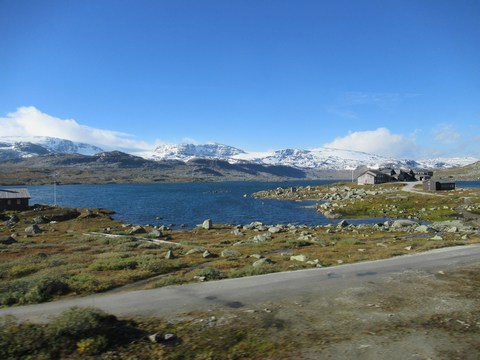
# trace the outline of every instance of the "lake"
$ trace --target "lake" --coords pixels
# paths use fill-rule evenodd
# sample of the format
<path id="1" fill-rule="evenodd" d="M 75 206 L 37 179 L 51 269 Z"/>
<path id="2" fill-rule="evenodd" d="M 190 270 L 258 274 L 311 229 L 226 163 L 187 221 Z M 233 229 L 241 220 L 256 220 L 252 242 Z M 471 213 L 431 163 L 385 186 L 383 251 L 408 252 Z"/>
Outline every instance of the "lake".
<path id="1" fill-rule="evenodd" d="M 268 182 L 227 182 L 181 183 L 123 184 L 91 185 L 64 185 L 56 187 L 57 204 L 61 206 L 85 208 L 106 208 L 116 211 L 114 218 L 120 221 L 135 224 L 169 225 L 174 224 L 178 227 L 182 224 L 191 229 L 210 217 L 214 223 L 231 224 L 247 224 L 254 221 L 260 221 L 266 224 L 305 224 L 311 226 L 337 222 L 338 220 L 327 219 L 314 209 L 306 207 L 317 202 L 305 201 L 301 202 L 255 199 L 250 196 L 253 192 L 281 187 L 320 185 L 337 182 L 333 180 L 319 180 L 317 181 Z M 30 204 L 54 204 L 54 185 L 47 186 L 27 186 L 32 197 Z M 386 219 L 362 219 L 350 221 L 354 223 L 369 223 L 382 222 Z M 459 182 L 457 186 L 468 187 L 480 187 L 480 182 Z"/>
<path id="2" fill-rule="evenodd" d="M 214 223 L 235 224 L 246 224 L 256 220 L 268 224 L 292 223 L 312 225 L 331 223 L 314 209 L 305 207 L 316 202 L 302 202 L 255 199 L 249 195 L 255 192 L 280 187 L 320 185 L 336 182 L 332 181 L 257 182 L 225 182 L 179 183 L 123 184 L 91 185 L 64 185 L 56 187 L 57 205 L 69 207 L 92 208 L 99 207 L 111 209 L 116 212 L 114 218 L 123 222 L 138 224 L 167 225 L 174 224 L 178 227 L 182 224 L 191 229 L 210 217 Z M 33 199 L 29 202 L 54 205 L 54 186 L 27 186 Z"/>

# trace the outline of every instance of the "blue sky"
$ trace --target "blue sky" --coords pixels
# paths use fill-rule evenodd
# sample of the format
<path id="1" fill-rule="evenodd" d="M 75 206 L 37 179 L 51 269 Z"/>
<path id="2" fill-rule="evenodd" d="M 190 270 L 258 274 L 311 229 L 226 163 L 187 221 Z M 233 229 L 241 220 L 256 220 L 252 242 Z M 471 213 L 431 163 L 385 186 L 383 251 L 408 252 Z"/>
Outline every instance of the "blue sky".
<path id="1" fill-rule="evenodd" d="M 0 0 L 0 135 L 41 135 L 62 136 L 109 147 L 147 149 L 157 143 L 218 142 L 253 151 L 287 148 L 316 148 L 326 145 L 401 157 L 420 158 L 438 156 L 480 156 L 480 1 L 476 0 L 303 0 L 128 0 Z"/>

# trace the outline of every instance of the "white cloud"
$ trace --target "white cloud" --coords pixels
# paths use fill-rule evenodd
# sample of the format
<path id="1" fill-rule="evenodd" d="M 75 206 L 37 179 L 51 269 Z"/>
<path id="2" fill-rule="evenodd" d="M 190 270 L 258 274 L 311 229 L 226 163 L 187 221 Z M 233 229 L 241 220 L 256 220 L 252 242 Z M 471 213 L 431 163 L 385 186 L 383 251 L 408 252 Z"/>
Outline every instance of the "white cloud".
<path id="1" fill-rule="evenodd" d="M 446 144 L 453 144 L 457 142 L 460 138 L 460 135 L 454 128 L 451 124 L 442 124 L 441 126 L 432 130 L 432 133 L 436 141 Z"/>
<path id="2" fill-rule="evenodd" d="M 131 135 L 115 131 L 99 129 L 83 125 L 72 119 L 61 119 L 44 113 L 32 106 L 28 107 L 20 107 L 15 112 L 7 114 L 7 117 L 0 118 L 0 136 L 48 136 L 96 145 L 107 150 L 116 149 L 127 151 L 139 151 L 152 150 L 156 145 L 141 141 L 133 140 Z"/>
<path id="3" fill-rule="evenodd" d="M 326 147 L 348 150 L 352 150 L 370 153 L 395 158 L 402 158 L 411 157 L 414 153 L 416 149 L 415 138 L 415 134 L 412 134 L 409 138 L 401 134 L 392 134 L 389 129 L 385 128 L 377 128 L 379 129 L 368 131 L 350 132 L 349 134 L 343 137 L 337 137 L 333 142 L 323 145 Z"/>

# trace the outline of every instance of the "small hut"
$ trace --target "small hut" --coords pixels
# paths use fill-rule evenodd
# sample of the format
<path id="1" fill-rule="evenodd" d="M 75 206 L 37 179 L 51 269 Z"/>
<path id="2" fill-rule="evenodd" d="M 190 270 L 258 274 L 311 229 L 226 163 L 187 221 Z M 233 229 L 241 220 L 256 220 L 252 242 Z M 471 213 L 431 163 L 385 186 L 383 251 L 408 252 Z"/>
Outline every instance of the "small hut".
<path id="1" fill-rule="evenodd" d="M 450 180 L 429 179 L 423 182 L 423 189 L 427 191 L 433 191 L 450 190 L 454 190 L 456 185 L 454 181 Z"/>
<path id="2" fill-rule="evenodd" d="M 28 189 L 24 188 L 10 188 L 6 189 L 0 189 L 0 211 L 11 210 L 27 210 L 29 207 L 29 203 L 30 195 Z"/>

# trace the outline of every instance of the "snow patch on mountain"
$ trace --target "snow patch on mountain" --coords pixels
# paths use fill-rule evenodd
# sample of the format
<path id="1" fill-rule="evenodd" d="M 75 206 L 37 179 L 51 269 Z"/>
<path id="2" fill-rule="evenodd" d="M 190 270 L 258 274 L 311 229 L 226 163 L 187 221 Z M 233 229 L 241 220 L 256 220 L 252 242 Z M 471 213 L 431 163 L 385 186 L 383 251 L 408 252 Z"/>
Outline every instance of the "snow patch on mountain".
<path id="1" fill-rule="evenodd" d="M 150 154 L 143 153 L 143 156 L 156 160 L 176 160 L 187 161 L 195 158 L 212 159 L 229 160 L 236 155 L 245 154 L 245 151 L 226 145 L 215 143 L 213 144 L 206 144 L 200 145 L 190 144 L 160 145 Z"/>
<path id="2" fill-rule="evenodd" d="M 9 136 L 7 137 L 0 137 L 0 158 L 23 158 L 54 153 L 60 153 L 89 155 L 93 155 L 104 150 L 94 145 L 57 138 L 36 136 L 24 137 L 15 137 Z"/>
<path id="3" fill-rule="evenodd" d="M 454 157 L 452 158 L 438 158 L 423 160 L 418 161 L 421 167 L 427 168 L 431 168 L 442 169 L 456 167 L 461 167 L 472 164 L 476 162 L 480 161 L 480 158 L 470 157 Z"/>
<path id="4" fill-rule="evenodd" d="M 362 152 L 336 149 L 330 148 L 319 148 L 310 150 L 290 149 L 279 150 L 263 153 L 250 153 L 238 155 L 233 158 L 235 160 L 246 160 L 261 164 L 279 165 L 281 164 L 301 168 L 331 169 L 336 170 L 351 170 L 360 167 L 378 168 L 387 166 L 402 167 L 408 167 L 417 166 L 416 162 L 409 160 L 402 160 L 392 159 L 372 154 Z"/>
<path id="5" fill-rule="evenodd" d="M 392 159 L 376 155 L 355 151 L 342 150 L 330 148 L 320 148 L 308 150 L 296 149 L 286 149 L 263 152 L 247 152 L 230 146 L 219 144 L 194 145 L 192 144 L 181 144 L 179 145 L 162 145 L 156 148 L 153 153 L 148 153 L 136 154 L 144 157 L 156 160 L 174 160 L 187 161 L 195 158 L 218 159 L 228 161 L 232 163 L 245 162 L 251 162 L 264 165 L 284 165 L 299 168 L 332 169 L 330 170 L 351 170 L 360 167 L 378 168 L 387 166 L 402 167 L 417 167 L 421 165 L 412 160 L 402 160 Z"/>

